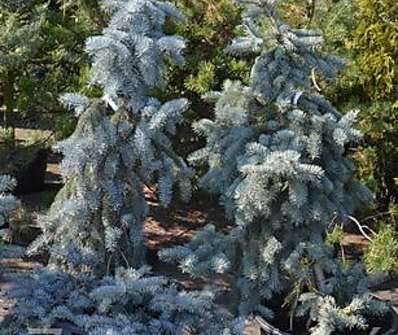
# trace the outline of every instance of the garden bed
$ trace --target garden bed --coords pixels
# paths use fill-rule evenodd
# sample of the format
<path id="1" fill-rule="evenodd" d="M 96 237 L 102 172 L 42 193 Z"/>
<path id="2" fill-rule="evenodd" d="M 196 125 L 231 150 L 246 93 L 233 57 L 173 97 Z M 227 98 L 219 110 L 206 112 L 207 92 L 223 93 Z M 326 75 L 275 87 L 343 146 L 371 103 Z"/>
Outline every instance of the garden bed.
<path id="1" fill-rule="evenodd" d="M 215 206 L 212 200 L 203 198 L 197 199 L 188 204 L 175 204 L 170 208 L 165 209 L 159 206 L 153 189 L 146 189 L 146 197 L 151 207 L 151 214 L 146 221 L 144 227 L 144 232 L 148 249 L 147 259 L 155 273 L 165 275 L 178 281 L 185 289 L 192 290 L 204 288 L 206 284 L 199 280 L 195 280 L 181 272 L 173 266 L 160 262 L 157 256 L 157 251 L 162 248 L 185 243 L 191 239 L 201 228 L 210 223 L 215 225 L 220 229 L 228 230 L 231 224 L 225 220 L 222 208 Z M 9 252 L 7 257 L 0 257 L 4 259 L 0 265 L 3 274 L 0 280 L 0 301 L 2 305 L 0 309 L 0 323 L 12 313 L 12 302 L 8 301 L 3 293 L 14 286 L 12 280 L 16 274 L 22 276 L 41 264 L 35 259 L 26 259 L 22 254 L 21 247 L 13 247 L 8 249 L 15 252 Z M 376 288 L 375 294 L 382 300 L 390 301 L 394 306 L 398 307 L 398 280 L 392 280 Z M 376 320 L 372 323 L 372 327 L 366 331 L 351 331 L 349 335 L 382 335 L 390 327 L 391 319 L 389 316 L 387 320 Z M 225 290 L 220 296 L 217 301 L 219 307 L 227 309 L 232 302 L 229 292 L 229 280 L 225 277 L 220 277 L 217 284 Z M 361 249 L 364 242 L 360 235 L 349 234 L 344 241 L 346 249 Z M 247 335 L 260 335 L 265 334 L 256 320 L 247 326 Z M 288 320 L 280 319 L 277 314 L 275 322 L 281 329 L 287 329 Z M 29 196 L 30 205 L 33 205 L 34 199 L 42 202 L 44 198 Z M 295 323 L 296 335 L 304 335 L 306 332 L 298 332 L 302 325 Z M 63 327 L 72 329 L 70 325 L 64 323 Z M 35 203 L 39 207 L 43 204 Z M 57 173 L 56 169 L 52 171 Z"/>
<path id="2" fill-rule="evenodd" d="M 144 232 L 147 248 L 147 260 L 156 274 L 162 274 L 179 282 L 185 289 L 190 290 L 203 289 L 207 284 L 199 280 L 194 280 L 189 276 L 180 272 L 178 268 L 162 262 L 157 258 L 157 251 L 163 248 L 186 243 L 202 228 L 208 224 L 214 224 L 219 230 L 228 231 L 232 224 L 225 219 L 223 207 L 217 205 L 217 200 L 198 195 L 189 204 L 175 203 L 169 208 L 162 208 L 157 200 L 155 188 L 147 188 L 145 192 L 147 200 L 151 208 L 151 212 L 144 225 Z M 3 249 L 0 265 L 1 270 L 0 285 L 0 324 L 6 325 L 9 318 L 12 314 L 12 308 L 13 302 L 7 299 L 6 291 L 13 288 L 15 276 L 24 276 L 35 268 L 43 264 L 44 259 L 28 259 L 23 256 L 23 248 L 15 246 Z M 60 185 L 59 164 L 61 157 L 51 153 L 47 164 L 45 188 L 43 192 L 23 196 L 21 201 L 33 211 L 42 211 L 47 208 Z M 380 299 L 391 302 L 393 306 L 398 307 L 398 280 L 392 280 L 376 288 L 375 295 Z M 360 235 L 352 232 L 346 235 L 342 243 L 348 254 L 360 254 L 368 242 Z M 372 323 L 372 327 L 365 331 L 352 330 L 349 335 L 382 335 L 389 328 L 392 320 L 389 316 L 386 320 L 376 320 Z M 220 308 L 227 309 L 234 303 L 229 293 L 229 278 L 225 276 L 221 277 L 216 282 L 223 290 L 216 302 Z M 253 321 L 247 328 L 247 335 L 259 335 L 264 334 L 258 321 Z M 39 231 L 37 230 L 33 233 L 28 234 L 22 239 L 13 242 L 24 245 L 28 244 Z M 289 320 L 282 319 L 276 315 L 274 324 L 282 329 L 287 329 Z M 294 326 L 296 335 L 304 335 L 306 331 L 299 331 L 304 325 L 304 320 L 302 325 L 296 322 Z M 72 329 L 71 325 L 65 323 L 59 326 Z"/>

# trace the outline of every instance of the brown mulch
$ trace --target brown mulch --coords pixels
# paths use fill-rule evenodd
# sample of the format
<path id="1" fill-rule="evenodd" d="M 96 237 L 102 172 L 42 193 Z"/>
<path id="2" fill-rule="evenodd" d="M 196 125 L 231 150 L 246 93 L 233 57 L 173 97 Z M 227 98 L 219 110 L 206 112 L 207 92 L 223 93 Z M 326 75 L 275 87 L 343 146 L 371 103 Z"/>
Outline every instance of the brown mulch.
<path id="1" fill-rule="evenodd" d="M 213 225 L 218 229 L 222 231 L 228 231 L 232 227 L 230 222 L 225 219 L 223 208 L 217 205 L 217 202 L 209 199 L 193 199 L 188 203 L 175 203 L 167 208 L 161 207 L 157 201 L 155 188 L 150 189 L 146 187 L 145 192 L 146 198 L 151 208 L 151 212 L 144 225 L 144 232 L 147 242 L 148 248 L 156 251 L 162 248 L 186 243 L 195 235 L 197 231 L 209 224 Z"/>

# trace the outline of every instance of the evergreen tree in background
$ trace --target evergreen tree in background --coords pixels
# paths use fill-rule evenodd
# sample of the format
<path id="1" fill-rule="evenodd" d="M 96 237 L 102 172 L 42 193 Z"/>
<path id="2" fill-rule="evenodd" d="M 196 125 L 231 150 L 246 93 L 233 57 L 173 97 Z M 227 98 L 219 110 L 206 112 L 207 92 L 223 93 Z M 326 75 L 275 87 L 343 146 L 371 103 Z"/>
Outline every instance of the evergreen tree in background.
<path id="1" fill-rule="evenodd" d="M 250 65 L 245 59 L 237 59 L 225 53 L 224 50 L 235 34 L 234 29 L 240 21 L 240 8 L 234 5 L 232 0 L 176 0 L 175 3 L 188 19 L 171 28 L 179 35 L 183 36 L 187 43 L 185 54 L 186 63 L 184 68 L 173 66 L 169 73 L 167 90 L 163 93 L 165 97 L 187 97 L 192 104 L 185 115 L 185 122 L 179 129 L 176 139 L 180 143 L 176 148 L 185 156 L 202 146 L 201 138 L 192 132 L 191 124 L 204 117 L 208 117 L 212 107 L 200 97 L 207 91 L 221 89 L 223 83 L 227 78 L 236 79 L 248 78 Z"/>
<path id="2" fill-rule="evenodd" d="M 0 178 L 0 228 L 7 222 L 9 213 L 17 208 L 18 203 L 17 199 L 11 194 L 9 193 L 15 188 L 16 184 L 15 180 L 9 176 L 5 175 L 1 175 Z"/>
<path id="3" fill-rule="evenodd" d="M 144 185 L 158 180 L 160 204 L 167 206 L 171 199 L 173 184 L 178 185 L 183 199 L 189 199 L 191 192 L 190 180 L 191 171 L 173 151 L 168 135 L 173 135 L 183 113 L 189 106 L 187 99 L 178 99 L 163 103 L 151 96 L 151 90 L 164 88 L 165 58 L 181 64 L 183 60 L 181 53 L 185 43 L 177 36 L 164 35 L 162 28 L 167 20 L 182 20 L 180 13 L 170 3 L 151 0 L 104 0 L 104 6 L 111 16 L 110 22 L 101 35 L 90 38 L 87 42 L 87 50 L 93 60 L 93 75 L 91 83 L 103 88 L 103 98 L 95 101 L 76 94 L 67 94 L 62 97 L 63 102 L 74 109 L 79 117 L 76 129 L 72 136 L 57 145 L 64 156 L 61 169 L 65 184 L 45 217 L 40 220 L 43 233 L 29 248 L 30 255 L 45 250 L 49 253 L 49 264 L 22 283 L 13 295 L 18 301 L 16 313 L 18 323 L 27 326 L 52 326 L 59 320 L 68 320 L 91 335 L 171 334 L 180 335 L 189 330 L 210 335 L 222 333 L 223 323 L 212 309 L 212 296 L 204 292 L 200 294 L 181 291 L 176 283 L 171 283 L 164 277 L 151 276 L 148 267 L 138 267 L 145 263 L 142 224 L 149 210 L 143 192 Z"/>
<path id="4" fill-rule="evenodd" d="M 42 43 L 39 32 L 43 17 L 43 12 L 39 10 L 33 13 L 29 19 L 26 19 L 27 13 L 31 12 L 34 5 L 34 1 L 10 1 L 6 0 L 0 2 L 0 25 L 1 29 L 0 36 L 0 42 L 2 46 L 0 50 L 0 77 L 2 97 L 3 103 L 5 107 L 4 120 L 4 126 L 7 127 L 11 125 L 9 118 L 11 117 L 16 107 L 15 85 L 19 71 L 25 66 L 28 60 L 34 56 Z"/>
<path id="5" fill-rule="evenodd" d="M 311 31 L 293 29 L 279 17 L 279 0 L 242 0 L 237 2 L 246 6 L 242 27 L 247 34 L 234 40 L 228 51 L 235 55 L 258 54 L 251 72 L 250 86 L 245 86 L 238 82 L 227 81 L 222 92 L 209 93 L 206 97 L 215 103 L 215 120 L 204 119 L 195 124 L 196 131 L 206 137 L 207 146 L 191 155 L 191 161 L 196 164 L 208 163 L 208 170 L 201 180 L 201 186 L 220 196 L 228 217 L 235 219 L 235 227 L 227 235 L 217 232 L 210 226 L 200 233 L 187 246 L 163 250 L 160 255 L 165 261 L 177 261 L 183 271 L 197 278 L 209 279 L 221 273 L 229 272 L 236 276 L 233 292 L 239 299 L 238 315 L 245 317 L 257 313 L 269 318 L 273 317 L 270 302 L 278 296 L 283 296 L 295 315 L 301 317 L 308 315 L 311 334 L 326 335 L 349 328 L 366 328 L 366 316 L 383 314 L 385 307 L 370 296 L 367 290 L 370 281 L 365 275 L 360 264 L 343 267 L 323 240 L 331 221 L 343 221 L 363 204 L 371 202 L 371 194 L 364 186 L 354 180 L 355 167 L 347 153 L 361 138 L 361 134 L 353 128 L 357 112 L 341 114 L 318 92 L 315 77 L 321 75 L 327 80 L 334 79 L 338 70 L 342 68 L 342 60 L 320 52 L 321 36 Z"/>
<path id="6" fill-rule="evenodd" d="M 398 57 L 398 5 L 396 1 L 368 0 L 357 0 L 358 12 L 358 25 L 353 32 L 352 40 L 349 45 L 354 57 L 353 61 L 359 71 L 356 73 L 357 85 L 361 88 L 357 94 L 360 98 L 363 106 L 361 109 L 360 122 L 362 128 L 368 136 L 368 145 L 359 156 L 362 169 L 362 176 L 369 184 L 376 194 L 379 204 L 379 210 L 384 211 L 390 206 L 392 216 L 397 214 L 397 207 L 393 208 L 393 202 L 398 200 L 397 168 L 398 162 L 398 92 L 397 88 L 398 80 L 398 65 L 396 61 Z"/>
<path id="7" fill-rule="evenodd" d="M 87 93 L 91 93 L 84 85 L 88 75 L 88 58 L 83 52 L 84 43 L 87 37 L 99 32 L 102 27 L 99 22 L 91 20 L 88 12 L 83 5 L 83 0 L 67 7 L 58 0 L 35 1 L 31 0 L 2 0 L 0 4 L 0 93 L 2 97 L 0 104 L 5 106 L 4 123 L 7 127 L 13 125 L 16 117 L 21 118 L 34 116 L 36 121 L 42 126 L 49 126 L 50 129 L 66 133 L 65 126 L 71 123 L 65 116 L 65 110 L 58 101 L 58 97 L 61 92 L 72 90 L 79 90 Z M 99 12 L 99 7 L 92 7 L 92 12 Z M 51 114 L 50 125 L 46 124 Z M 17 110 L 19 115 L 13 114 Z"/>
<path id="8" fill-rule="evenodd" d="M 106 25 L 105 14 L 101 9 L 101 1 L 95 0 L 74 0 L 76 1 L 68 0 L 57 0 L 55 3 L 60 6 L 65 13 L 71 12 L 78 12 L 83 19 L 87 19 L 100 27 L 104 27 Z M 54 0 L 52 2 L 54 5 Z"/>

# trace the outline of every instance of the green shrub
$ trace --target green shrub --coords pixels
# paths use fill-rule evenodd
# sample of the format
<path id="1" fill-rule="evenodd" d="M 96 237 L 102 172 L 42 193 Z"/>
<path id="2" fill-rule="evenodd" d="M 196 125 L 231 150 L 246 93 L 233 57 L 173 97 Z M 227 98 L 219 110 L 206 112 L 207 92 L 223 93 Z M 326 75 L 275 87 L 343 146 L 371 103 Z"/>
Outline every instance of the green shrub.
<path id="1" fill-rule="evenodd" d="M 392 225 L 383 225 L 366 250 L 364 256 L 365 263 L 368 271 L 371 272 L 398 272 L 398 235 L 396 231 Z"/>
<path id="2" fill-rule="evenodd" d="M 244 60 L 237 60 L 225 53 L 225 49 L 236 34 L 235 27 L 240 22 L 240 8 L 233 4 L 233 0 L 175 0 L 176 5 L 185 13 L 187 20 L 172 28 L 187 41 L 187 47 L 184 53 L 186 57 L 185 66 L 181 69 L 173 66 L 169 72 L 169 85 L 167 89 L 165 99 L 181 96 L 188 98 L 191 102 L 191 108 L 185 115 L 186 122 L 179 130 L 178 140 L 182 154 L 187 154 L 198 148 L 199 137 L 192 132 L 190 123 L 203 117 L 209 117 L 211 108 L 200 98 L 205 92 L 221 89 L 223 83 L 227 78 L 240 79 L 247 82 L 249 75 L 250 61 Z"/>
<path id="3" fill-rule="evenodd" d="M 345 234 L 343 228 L 337 226 L 333 228 L 333 230 L 327 233 L 325 242 L 326 242 L 327 245 L 332 246 L 337 245 L 341 245 L 342 242 Z"/>
<path id="4" fill-rule="evenodd" d="M 376 98 L 386 98 L 389 100 L 394 100 L 398 99 L 398 92 L 396 89 L 398 82 L 398 64 L 396 60 L 398 56 L 398 3 L 394 0 L 357 0 L 359 9 L 359 24 L 354 34 L 354 39 L 352 45 L 355 49 L 357 54 L 356 61 L 359 66 L 361 74 L 360 80 L 366 93 L 371 97 Z"/>
<path id="5" fill-rule="evenodd" d="M 40 116 L 44 113 L 64 111 L 58 101 L 59 94 L 68 91 L 78 91 L 82 90 L 81 79 L 81 73 L 88 64 L 88 59 L 83 52 L 85 39 L 100 28 L 96 22 L 91 21 L 79 6 L 63 7 L 59 2 L 47 1 L 42 2 L 32 1 L 16 2 L 4 0 L 0 2 L 0 71 L 0 90 L 6 110 L 5 119 L 6 126 L 13 128 L 14 115 L 15 110 L 25 115 L 36 113 Z"/>
<path id="6" fill-rule="evenodd" d="M 237 79 L 243 77 L 248 78 L 249 67 L 244 61 L 238 62 L 224 52 L 226 47 L 228 46 L 235 34 L 235 27 L 240 19 L 240 11 L 238 7 L 234 5 L 232 0 L 176 0 L 177 4 L 181 7 L 187 17 L 185 22 L 177 26 L 177 32 L 185 38 L 188 44 L 185 52 L 186 56 L 186 64 L 185 68 L 172 74 L 173 86 L 180 91 L 189 91 L 186 93 L 195 95 L 198 97 L 210 90 L 220 88 L 225 79 L 231 76 Z M 183 77 L 179 76 L 183 73 Z"/>
<path id="7" fill-rule="evenodd" d="M 354 55 L 354 61 L 358 74 L 358 84 L 361 89 L 362 110 L 360 114 L 360 123 L 363 130 L 368 136 L 367 140 L 368 146 L 359 156 L 361 164 L 362 178 L 368 181 L 369 185 L 373 188 L 382 207 L 387 207 L 390 201 L 397 200 L 398 190 L 394 180 L 397 175 L 398 155 L 398 92 L 396 88 L 398 84 L 398 33 L 398 3 L 394 0 L 357 0 L 358 10 L 358 25 L 353 34 L 353 39 L 349 46 Z"/>
<path id="8" fill-rule="evenodd" d="M 381 100 L 362 105 L 360 117 L 360 125 L 364 132 L 368 134 L 367 139 L 367 145 L 360 151 L 356 155 L 360 164 L 359 176 L 365 180 L 375 193 L 381 208 L 386 208 L 390 202 L 397 199 L 398 191 L 395 179 L 397 177 L 398 155 L 398 105 L 396 106 L 390 102 Z"/>

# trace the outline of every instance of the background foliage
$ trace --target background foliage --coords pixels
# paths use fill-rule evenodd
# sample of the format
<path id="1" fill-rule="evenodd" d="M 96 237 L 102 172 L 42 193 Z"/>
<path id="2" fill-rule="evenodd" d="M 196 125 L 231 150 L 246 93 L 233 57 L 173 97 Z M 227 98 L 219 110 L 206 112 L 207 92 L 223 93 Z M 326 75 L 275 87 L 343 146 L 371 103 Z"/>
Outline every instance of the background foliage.
<path id="1" fill-rule="evenodd" d="M 287 0 L 281 5 L 284 18 L 294 27 L 322 30 L 326 39 L 325 50 L 347 59 L 347 68 L 340 73 L 338 84 L 325 83 L 321 78 L 316 78 L 322 93 L 330 99 L 338 110 L 347 111 L 354 108 L 359 110 L 359 126 L 366 136 L 360 146 L 352 149 L 359 168 L 356 176 L 374 192 L 376 200 L 372 208 L 358 216 L 370 215 L 366 220 L 377 232 L 364 256 L 368 271 L 397 271 L 397 220 L 398 110 L 398 3 L 394 0 Z M 80 93 L 89 97 L 99 96 L 98 88 L 86 84 L 91 74 L 88 57 L 83 51 L 86 37 L 98 34 L 105 25 L 108 13 L 101 11 L 98 0 L 49 0 L 45 1 L 31 0 L 20 1 L 0 0 L 0 96 L 5 108 L 12 112 L 16 110 L 25 116 L 34 117 L 36 124 L 46 121 L 48 126 L 57 132 L 58 138 L 64 138 L 73 132 L 76 124 L 74 116 L 65 112 L 58 100 L 59 94 L 66 91 Z M 168 80 L 170 84 L 165 92 L 155 92 L 162 101 L 180 97 L 188 98 L 192 103 L 183 124 L 178 127 L 176 141 L 179 145 L 179 152 L 186 156 L 201 146 L 200 138 L 192 132 L 191 123 L 203 118 L 214 119 L 212 109 L 200 96 L 211 90 L 220 90 L 225 79 L 241 79 L 245 85 L 248 81 L 251 60 L 244 57 L 238 60 L 228 55 L 224 51 L 234 37 L 241 34 L 240 30 L 235 28 L 241 19 L 241 10 L 230 0 L 173 0 L 175 4 L 184 12 L 187 18 L 184 22 L 168 25 L 167 30 L 182 36 L 189 42 L 185 51 L 186 60 L 184 68 L 178 68 L 169 63 Z M 330 239 L 330 244 L 340 244 L 345 233 L 336 229 Z"/>
<path id="2" fill-rule="evenodd" d="M 222 84 L 227 78 L 248 80 L 250 65 L 250 60 L 237 60 L 225 53 L 225 49 L 236 34 L 235 28 L 239 21 L 241 10 L 233 4 L 233 0 L 174 0 L 176 4 L 186 16 L 186 20 L 172 28 L 188 42 L 185 50 L 186 62 L 183 68 L 172 67 L 169 73 L 169 85 L 165 98 L 173 98 L 180 96 L 188 98 L 191 102 L 191 107 L 185 117 L 185 125 L 180 128 L 177 140 L 180 144 L 180 150 L 187 155 L 200 146 L 200 139 L 191 131 L 191 123 L 203 117 L 209 117 L 211 108 L 201 97 L 205 93 L 211 90 L 217 90 L 221 88 Z"/>
<path id="3" fill-rule="evenodd" d="M 76 2 L 72 5 L 62 1 L 20 1 L 10 6 L 11 1 L 1 1 L 0 6 L 0 42 L 2 46 L 0 52 L 0 71 L 1 93 L 4 105 L 7 109 L 10 123 L 12 120 L 12 113 L 16 110 L 23 116 L 34 116 L 36 121 L 40 123 L 47 119 L 47 127 L 55 128 L 65 132 L 64 122 L 71 122 L 62 118 L 62 114 L 52 114 L 65 111 L 58 102 L 58 95 L 66 91 L 84 91 L 89 74 L 88 57 L 83 53 L 84 42 L 87 37 L 95 33 L 101 27 L 98 19 L 94 20 L 92 12 L 97 12 L 99 7 L 90 7 L 84 6 L 85 1 Z"/>

